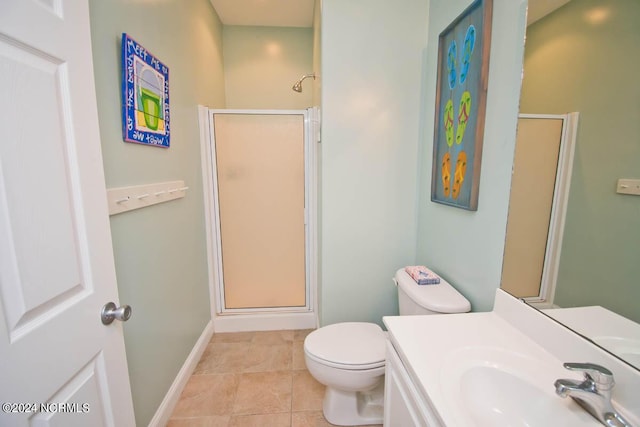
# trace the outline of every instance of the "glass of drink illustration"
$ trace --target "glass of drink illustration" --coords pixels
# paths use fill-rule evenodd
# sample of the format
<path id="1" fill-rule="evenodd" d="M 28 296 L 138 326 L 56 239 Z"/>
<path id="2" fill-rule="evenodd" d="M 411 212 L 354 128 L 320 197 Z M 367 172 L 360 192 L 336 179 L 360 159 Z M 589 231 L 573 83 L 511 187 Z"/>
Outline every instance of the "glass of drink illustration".
<path id="1" fill-rule="evenodd" d="M 161 96 L 158 88 L 160 85 L 156 76 L 153 71 L 147 68 L 142 73 L 140 81 L 140 102 L 145 121 L 146 127 L 152 130 L 157 130 L 161 113 Z"/>

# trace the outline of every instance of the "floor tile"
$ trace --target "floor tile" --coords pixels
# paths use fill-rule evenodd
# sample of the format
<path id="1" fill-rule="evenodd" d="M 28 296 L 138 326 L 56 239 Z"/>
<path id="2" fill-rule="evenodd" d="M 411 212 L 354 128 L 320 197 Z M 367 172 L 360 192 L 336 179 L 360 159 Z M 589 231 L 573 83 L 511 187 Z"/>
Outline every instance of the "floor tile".
<path id="1" fill-rule="evenodd" d="M 284 413 L 257 415 L 248 415 L 232 416 L 229 427 L 291 427 L 291 416 L 289 412 Z"/>
<path id="2" fill-rule="evenodd" d="M 325 386 L 321 384 L 311 376 L 311 375 L 307 370 L 293 371 L 292 404 L 292 411 L 304 411 L 321 410 L 325 390 Z"/>
<path id="3" fill-rule="evenodd" d="M 292 415 L 291 427 L 334 427 L 335 425 L 328 422 L 324 417 L 322 411 L 303 411 L 301 412 L 293 412 Z M 378 425 L 368 425 L 356 426 L 359 427 L 383 427 L 381 423 Z M 355 427 L 354 425 L 349 427 Z"/>
<path id="4" fill-rule="evenodd" d="M 294 341 L 292 345 L 293 346 L 292 355 L 292 369 L 295 370 L 307 369 L 306 366 L 304 352 L 304 341 Z"/>
<path id="5" fill-rule="evenodd" d="M 167 425 L 169 427 L 308 427 L 331 427 L 322 414 L 322 401 L 325 389 L 308 373 L 304 359 L 304 339 L 313 329 L 257 332 L 222 333 L 214 334 L 184 390 Z"/>
<path id="6" fill-rule="evenodd" d="M 249 349 L 249 353 L 244 356 L 245 364 L 242 372 L 256 372 L 279 371 L 284 371 L 291 370 L 292 366 L 292 345 L 290 341 L 288 344 L 275 344 L 269 345 L 252 343 Z"/>
<path id="7" fill-rule="evenodd" d="M 252 342 L 256 344 L 265 344 L 270 345 L 285 344 L 289 343 L 293 340 L 294 334 L 294 330 L 281 330 L 277 331 L 269 331 L 255 332 Z"/>
<path id="8" fill-rule="evenodd" d="M 172 416 L 173 418 L 196 417 L 219 415 L 227 415 L 231 413 L 238 389 L 239 379 L 238 375 L 228 374 L 220 375 L 195 375 L 191 377 L 187 383 L 175 408 Z"/>
<path id="9" fill-rule="evenodd" d="M 291 427 L 332 427 L 333 425 L 327 422 L 322 413 L 322 411 L 306 411 L 304 412 L 293 412 L 291 419 Z"/>
<path id="10" fill-rule="evenodd" d="M 294 341 L 304 341 L 304 340 L 308 334 L 312 332 L 315 329 L 306 329 L 302 330 L 294 330 L 294 335 L 293 337 Z"/>
<path id="11" fill-rule="evenodd" d="M 230 416 L 214 416 L 210 417 L 181 418 L 174 418 L 169 420 L 167 427 L 227 427 L 229 424 Z"/>
<path id="12" fill-rule="evenodd" d="M 243 373 L 250 363 L 248 359 L 251 354 L 250 349 L 252 344 L 249 342 L 215 342 L 208 345 L 193 373 L 194 375 L 207 374 L 230 373 Z"/>
<path id="13" fill-rule="evenodd" d="M 255 336 L 255 332 L 236 332 L 234 333 L 215 333 L 212 337 L 211 342 L 224 342 L 228 343 L 247 342 L 251 342 L 254 336 Z"/>
<path id="14" fill-rule="evenodd" d="M 291 407 L 292 371 L 282 371 L 280 372 L 270 372 L 250 373 L 240 374 L 237 396 L 233 408 L 233 414 L 265 414 L 283 412 L 289 412 Z"/>

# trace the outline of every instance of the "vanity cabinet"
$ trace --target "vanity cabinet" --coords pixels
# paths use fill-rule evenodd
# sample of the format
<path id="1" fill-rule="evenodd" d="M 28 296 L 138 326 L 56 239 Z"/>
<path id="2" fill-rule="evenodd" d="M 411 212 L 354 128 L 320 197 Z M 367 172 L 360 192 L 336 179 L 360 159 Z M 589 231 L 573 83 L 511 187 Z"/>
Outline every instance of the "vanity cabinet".
<path id="1" fill-rule="evenodd" d="M 390 341 L 387 341 L 386 358 L 385 383 L 384 410 L 384 427 L 438 427 L 442 426 L 437 417 L 428 406 L 428 404 L 419 394 L 398 354 Z"/>

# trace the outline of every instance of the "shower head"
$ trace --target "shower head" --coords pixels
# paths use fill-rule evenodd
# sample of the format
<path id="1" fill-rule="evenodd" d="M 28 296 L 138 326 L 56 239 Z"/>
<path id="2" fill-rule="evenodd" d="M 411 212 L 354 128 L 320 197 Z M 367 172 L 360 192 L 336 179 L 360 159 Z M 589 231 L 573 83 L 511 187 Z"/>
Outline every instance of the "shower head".
<path id="1" fill-rule="evenodd" d="M 302 83 L 306 78 L 310 78 L 310 77 L 314 79 L 314 81 L 316 77 L 314 73 L 306 74 L 301 77 L 292 87 L 293 90 L 297 92 L 302 92 Z"/>

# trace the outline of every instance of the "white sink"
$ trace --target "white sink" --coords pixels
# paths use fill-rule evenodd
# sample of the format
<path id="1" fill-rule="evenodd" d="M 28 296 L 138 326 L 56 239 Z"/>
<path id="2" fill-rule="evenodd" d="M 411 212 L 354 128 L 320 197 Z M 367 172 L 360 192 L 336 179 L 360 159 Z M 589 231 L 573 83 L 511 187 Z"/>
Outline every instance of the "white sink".
<path id="1" fill-rule="evenodd" d="M 495 426 L 523 426 L 544 425 L 551 420 L 558 426 L 579 425 L 585 423 L 583 418 L 568 410 L 558 396 L 551 396 L 530 382 L 499 369 L 487 367 L 475 367 L 466 371 L 461 378 L 462 403 L 469 414 L 478 425 Z"/>
<path id="2" fill-rule="evenodd" d="M 563 368 L 561 363 L 551 359 L 545 360 L 535 359 L 514 351 L 483 346 L 462 348 L 451 355 L 443 367 L 441 379 L 448 404 L 458 416 L 459 425 L 527 427 L 549 425 L 574 426 L 598 425 L 599 423 L 570 399 L 563 399 L 555 394 L 554 383 L 555 379 L 572 377 L 571 373 Z"/>
<path id="3" fill-rule="evenodd" d="M 636 370 L 591 344 L 567 329 L 502 291 L 497 289 L 493 312 L 446 315 L 385 317 L 384 322 L 388 329 L 390 339 L 428 412 L 432 415 L 429 425 L 452 427 L 489 427 L 512 426 L 543 427 L 551 426 L 574 427 L 602 426 L 599 422 L 573 400 L 556 395 L 554 383 L 558 379 L 582 380 L 583 373 L 570 371 L 563 367 L 563 362 L 590 362 L 604 366 L 614 373 L 616 385 L 613 391 L 613 403 L 632 424 L 640 426 L 640 376 Z M 605 333 L 595 335 L 612 342 L 634 353 L 638 343 L 615 340 L 619 335 Z"/>

